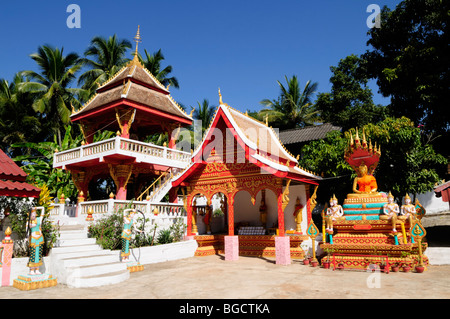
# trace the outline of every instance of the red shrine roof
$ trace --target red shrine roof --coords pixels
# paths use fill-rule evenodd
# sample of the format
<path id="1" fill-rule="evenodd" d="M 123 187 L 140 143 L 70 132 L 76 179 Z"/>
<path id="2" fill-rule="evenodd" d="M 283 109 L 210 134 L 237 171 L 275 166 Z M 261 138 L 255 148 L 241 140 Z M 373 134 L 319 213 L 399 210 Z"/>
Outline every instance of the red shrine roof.
<path id="1" fill-rule="evenodd" d="M 317 185 L 321 177 L 300 167 L 297 160 L 284 146 L 273 129 L 249 116 L 238 111 L 221 102 L 218 108 L 209 128 L 206 132 L 203 141 L 193 153 L 192 162 L 187 168 L 175 177 L 172 182 L 173 187 L 178 186 L 200 167 L 206 164 L 202 159 L 205 148 L 211 141 L 213 130 L 217 127 L 220 117 L 224 120 L 228 128 L 233 134 L 235 138 L 245 151 L 245 155 L 246 159 L 270 173 L 278 177 L 287 178 L 298 181 Z"/>
<path id="2" fill-rule="evenodd" d="M 0 196 L 21 197 L 39 197 L 40 189 L 36 187 L 29 184 L 25 183 L 26 173 L 19 167 L 0 149 Z"/>
<path id="3" fill-rule="evenodd" d="M 176 117 L 182 122 L 187 124 L 191 124 L 192 120 L 191 116 L 185 113 L 183 109 L 174 101 L 169 92 L 138 60 L 134 58 L 111 78 L 99 87 L 95 95 L 77 112 L 73 112 L 71 116 L 72 121 L 76 121 L 113 104 L 114 102 L 126 100 L 132 101 L 137 103 L 150 111 L 152 108 Z"/>
<path id="4" fill-rule="evenodd" d="M 442 200 L 446 202 L 450 202 L 450 181 L 448 181 L 446 182 L 441 184 L 437 186 L 435 186 L 434 190 L 436 197 L 442 197 Z"/>

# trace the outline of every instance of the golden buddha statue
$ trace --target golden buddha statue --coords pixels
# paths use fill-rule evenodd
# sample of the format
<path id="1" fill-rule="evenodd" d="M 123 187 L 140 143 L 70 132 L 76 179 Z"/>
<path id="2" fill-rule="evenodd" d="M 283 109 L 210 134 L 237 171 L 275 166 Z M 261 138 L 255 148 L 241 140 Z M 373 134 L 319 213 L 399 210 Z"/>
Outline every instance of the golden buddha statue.
<path id="1" fill-rule="evenodd" d="M 359 166 L 357 170 L 357 172 L 358 176 L 354 179 L 353 188 L 353 192 L 358 194 L 373 195 L 378 195 L 377 188 L 378 188 L 375 177 L 373 175 L 369 174 L 368 173 L 368 169 L 364 162 L 362 162 Z"/>

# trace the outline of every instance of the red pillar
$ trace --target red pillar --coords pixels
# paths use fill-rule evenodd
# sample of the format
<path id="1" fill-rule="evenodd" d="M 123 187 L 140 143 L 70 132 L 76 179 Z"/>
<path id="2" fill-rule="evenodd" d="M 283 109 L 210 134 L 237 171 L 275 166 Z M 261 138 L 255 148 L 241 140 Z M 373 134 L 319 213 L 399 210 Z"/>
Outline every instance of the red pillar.
<path id="1" fill-rule="evenodd" d="M 131 176 L 132 170 L 132 165 L 116 165 L 115 167 L 111 166 L 110 169 L 110 173 L 116 185 L 117 189 L 116 199 L 121 200 L 126 200 L 127 195 L 127 191 L 126 187 Z"/>
<path id="2" fill-rule="evenodd" d="M 234 236 L 234 195 L 229 195 L 228 206 L 227 215 L 228 213 L 228 235 L 230 236 Z"/>

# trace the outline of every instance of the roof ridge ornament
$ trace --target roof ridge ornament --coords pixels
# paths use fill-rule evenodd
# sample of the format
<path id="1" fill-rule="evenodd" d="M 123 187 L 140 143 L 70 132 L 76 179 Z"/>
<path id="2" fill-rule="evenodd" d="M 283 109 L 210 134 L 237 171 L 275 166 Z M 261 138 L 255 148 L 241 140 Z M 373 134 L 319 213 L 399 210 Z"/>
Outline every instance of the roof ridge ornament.
<path id="1" fill-rule="evenodd" d="M 138 27 L 136 35 L 134 38 L 135 43 L 136 41 L 135 55 L 139 54 L 138 53 L 138 44 L 143 41 L 142 40 L 140 34 L 140 25 L 138 25 Z"/>
<path id="2" fill-rule="evenodd" d="M 138 49 L 138 44 L 142 42 L 142 39 L 140 35 L 140 25 L 138 25 L 137 33 L 136 34 L 134 38 L 133 38 L 136 44 L 134 55 L 133 59 L 130 62 L 128 66 L 137 65 L 141 65 L 139 66 L 143 67 L 139 60 Z"/>
<path id="3" fill-rule="evenodd" d="M 222 95 L 221 96 L 220 86 L 218 89 L 219 99 L 219 103 L 220 105 L 223 104 Z"/>

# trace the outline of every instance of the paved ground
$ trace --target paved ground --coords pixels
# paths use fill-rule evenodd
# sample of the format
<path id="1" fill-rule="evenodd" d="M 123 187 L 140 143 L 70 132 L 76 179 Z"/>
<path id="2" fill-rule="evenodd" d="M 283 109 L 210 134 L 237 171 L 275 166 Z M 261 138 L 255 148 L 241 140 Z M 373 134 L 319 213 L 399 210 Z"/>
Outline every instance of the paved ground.
<path id="1" fill-rule="evenodd" d="M 30 291 L 21 291 L 12 287 L 0 287 L 0 298 L 20 299 L 24 298 L 41 299 L 131 299 L 263 299 L 342 298 L 346 299 L 393 298 L 399 299 L 434 298 L 450 299 L 450 266 L 430 266 L 425 273 L 369 273 L 361 271 L 334 271 L 302 265 L 300 261 L 294 260 L 292 264 L 287 266 L 276 265 L 272 259 L 249 257 L 241 257 L 235 262 L 226 261 L 220 256 L 196 257 L 163 263 L 145 265 L 144 271 L 132 274 L 129 280 L 120 284 L 91 288 L 72 288 L 59 284 L 54 287 Z"/>

